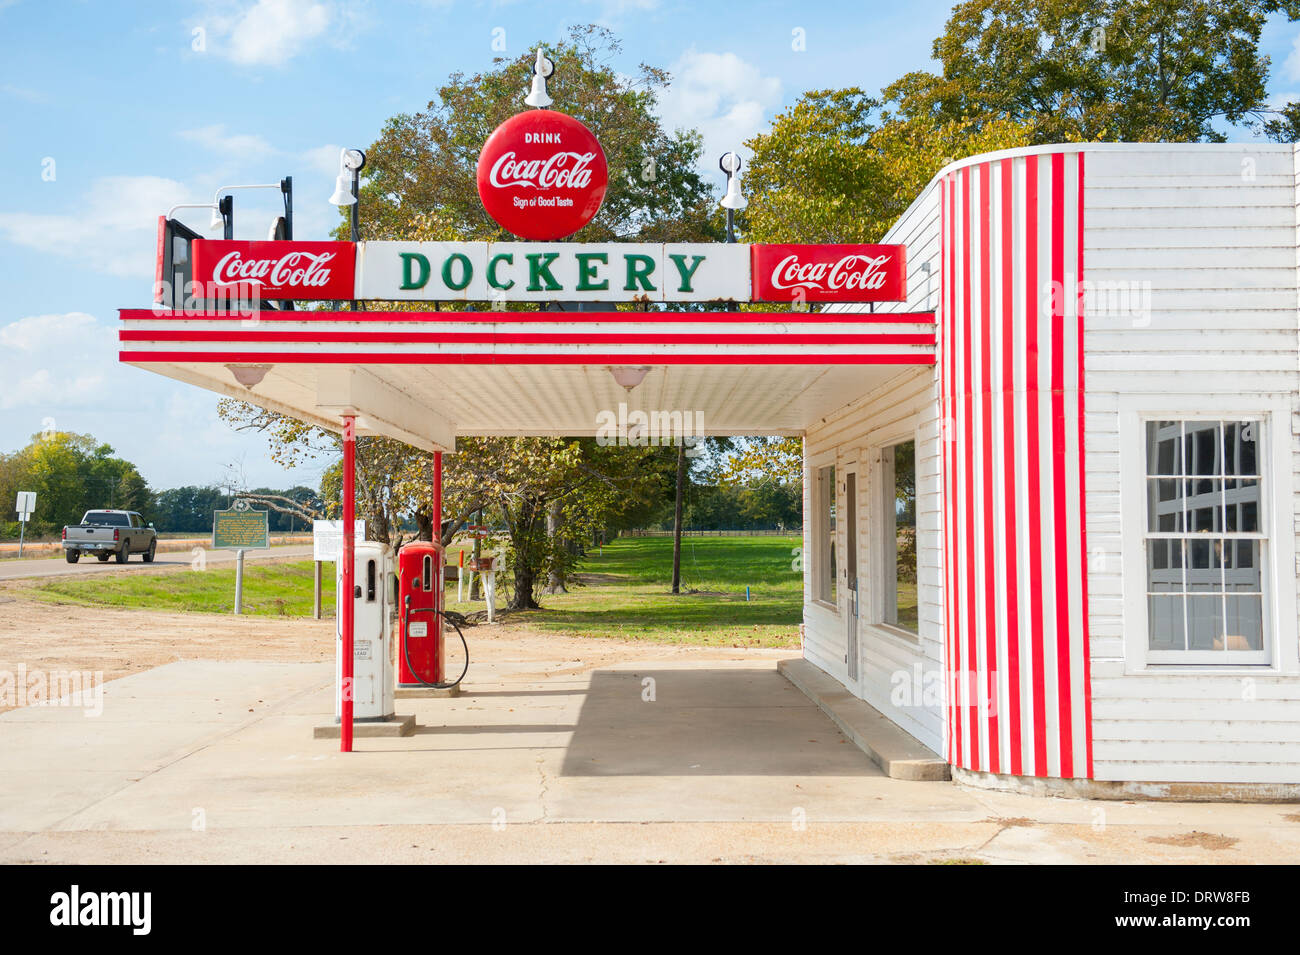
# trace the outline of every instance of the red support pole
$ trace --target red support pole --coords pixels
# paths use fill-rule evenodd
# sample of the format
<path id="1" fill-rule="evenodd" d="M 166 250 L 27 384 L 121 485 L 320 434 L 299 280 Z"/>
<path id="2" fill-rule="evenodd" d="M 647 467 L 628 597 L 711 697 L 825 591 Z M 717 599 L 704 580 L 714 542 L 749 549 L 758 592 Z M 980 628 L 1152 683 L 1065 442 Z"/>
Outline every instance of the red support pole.
<path id="1" fill-rule="evenodd" d="M 353 747 L 354 620 L 355 605 L 353 597 L 354 591 L 355 461 L 355 417 L 343 416 L 343 476 L 342 558 L 343 562 L 341 614 L 342 652 L 341 748 L 341 752 L 351 752 Z"/>
<path id="2" fill-rule="evenodd" d="M 431 535 L 434 543 L 441 544 L 442 506 L 442 451 L 434 452 L 433 467 L 432 506 L 432 527 L 433 531 Z"/>

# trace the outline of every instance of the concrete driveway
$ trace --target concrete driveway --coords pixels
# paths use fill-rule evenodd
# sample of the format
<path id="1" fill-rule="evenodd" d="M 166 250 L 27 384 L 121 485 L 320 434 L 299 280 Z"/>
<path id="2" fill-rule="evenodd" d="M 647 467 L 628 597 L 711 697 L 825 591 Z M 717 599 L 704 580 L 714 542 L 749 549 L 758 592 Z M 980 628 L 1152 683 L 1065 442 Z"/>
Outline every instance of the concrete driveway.
<path id="1" fill-rule="evenodd" d="M 331 713 L 332 664 L 181 662 L 111 682 L 103 689 L 102 716 L 68 705 L 27 706 L 0 717 L 0 862 L 516 862 L 521 861 L 704 862 L 950 861 L 1019 862 L 1300 862 L 1300 806 L 1100 803 L 970 791 L 951 783 L 898 781 L 884 777 L 812 703 L 775 671 L 783 651 L 751 651 L 737 661 L 647 647 L 635 662 L 592 669 L 563 656 L 547 663 L 494 660 L 474 666 L 474 683 L 460 699 L 399 701 L 399 712 L 416 712 L 421 730 L 404 739 L 360 739 L 354 754 L 339 754 L 336 741 L 312 739 L 312 727 Z"/>

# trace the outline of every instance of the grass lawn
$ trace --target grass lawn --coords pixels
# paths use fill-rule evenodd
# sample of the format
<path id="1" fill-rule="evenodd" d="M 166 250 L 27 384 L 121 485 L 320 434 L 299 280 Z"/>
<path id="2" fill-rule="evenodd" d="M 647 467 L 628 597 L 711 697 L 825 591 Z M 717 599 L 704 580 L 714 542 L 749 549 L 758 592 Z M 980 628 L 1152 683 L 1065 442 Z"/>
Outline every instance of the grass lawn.
<path id="1" fill-rule="evenodd" d="M 108 606 L 166 611 L 233 613 L 236 568 L 232 564 L 206 570 L 156 574 L 138 573 L 96 574 L 44 583 L 31 588 L 32 595 L 43 601 L 91 606 Z M 244 567 L 243 610 L 244 614 L 278 616 L 311 616 L 313 601 L 313 561 L 275 562 L 250 562 Z M 334 605 L 334 565 L 325 565 L 322 575 L 322 605 L 327 615 L 332 616 Z"/>
<path id="2" fill-rule="evenodd" d="M 682 584 L 688 592 L 675 597 L 670 594 L 672 538 L 623 538 L 590 555 L 579 570 L 588 582 L 566 594 L 542 595 L 544 610 L 514 616 L 514 621 L 542 631 L 592 637 L 616 637 L 702 645 L 780 647 L 797 646 L 802 600 L 802 577 L 793 564 L 800 537 L 685 538 L 682 547 Z M 162 574 L 100 574 L 39 584 L 29 591 L 38 599 L 53 602 L 177 611 L 229 613 L 233 610 L 234 567 L 221 567 L 205 571 Z M 312 603 L 312 562 L 251 563 L 245 567 L 244 613 L 279 616 L 309 616 Z M 326 567 L 323 602 L 326 615 L 333 616 L 334 586 L 332 567 Z M 463 612 L 483 609 L 483 603 L 455 602 L 455 583 L 448 588 L 449 608 Z"/>
<path id="3" fill-rule="evenodd" d="M 695 591 L 674 596 L 669 591 L 672 561 L 671 537 L 622 538 L 589 555 L 580 568 L 588 584 L 572 588 L 569 594 L 544 595 L 539 599 L 545 609 L 522 618 L 538 630 L 592 637 L 618 637 L 703 645 L 779 647 L 797 647 L 802 610 L 802 575 L 796 568 L 794 550 L 803 544 L 799 536 L 759 537 L 683 538 L 681 566 L 683 590 Z M 465 612 L 481 609 L 483 604 L 456 603 L 454 584 L 449 592 L 449 608 Z"/>

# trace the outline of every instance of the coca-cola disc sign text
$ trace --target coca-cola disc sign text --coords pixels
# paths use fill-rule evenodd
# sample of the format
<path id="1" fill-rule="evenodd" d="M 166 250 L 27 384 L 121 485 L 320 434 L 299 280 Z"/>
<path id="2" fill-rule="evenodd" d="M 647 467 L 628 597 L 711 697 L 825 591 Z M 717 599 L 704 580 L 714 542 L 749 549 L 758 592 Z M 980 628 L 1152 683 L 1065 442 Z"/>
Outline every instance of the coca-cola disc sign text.
<path id="1" fill-rule="evenodd" d="M 604 153 L 593 133 L 578 120 L 559 112 L 540 109 L 518 114 L 500 125 L 487 140 L 480 154 L 477 170 L 478 191 L 487 213 L 512 235 L 527 239 L 552 240 L 572 235 L 588 223 L 597 213 L 608 187 L 608 171 Z"/>
<path id="2" fill-rule="evenodd" d="M 211 292 L 224 288 L 243 289 L 246 294 L 256 293 L 262 299 L 316 300 L 346 300 L 354 298 L 356 250 L 353 243 L 322 241 L 272 241 L 194 240 L 193 245 L 193 280 Z"/>
<path id="3" fill-rule="evenodd" d="M 756 244 L 751 247 L 751 262 L 754 300 L 773 302 L 851 302 L 906 301 L 906 247 L 901 245 L 840 244 L 836 245 L 776 245 Z"/>

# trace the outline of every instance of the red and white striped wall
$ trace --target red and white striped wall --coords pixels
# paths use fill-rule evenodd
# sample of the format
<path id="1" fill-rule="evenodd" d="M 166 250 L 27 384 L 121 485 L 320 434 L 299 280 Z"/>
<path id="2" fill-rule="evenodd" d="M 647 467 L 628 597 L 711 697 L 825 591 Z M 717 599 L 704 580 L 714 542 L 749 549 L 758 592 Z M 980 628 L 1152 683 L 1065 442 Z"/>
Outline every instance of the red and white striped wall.
<path id="1" fill-rule="evenodd" d="M 947 758 L 952 765 L 972 771 L 1040 777 L 1091 778 L 1093 774 L 1087 614 L 1086 543 L 1084 534 L 1082 328 L 1078 283 L 1082 280 L 1084 156 L 1078 151 L 993 159 L 959 168 L 941 178 L 941 290 L 939 366 L 944 434 L 942 464 L 944 507 Z"/>

